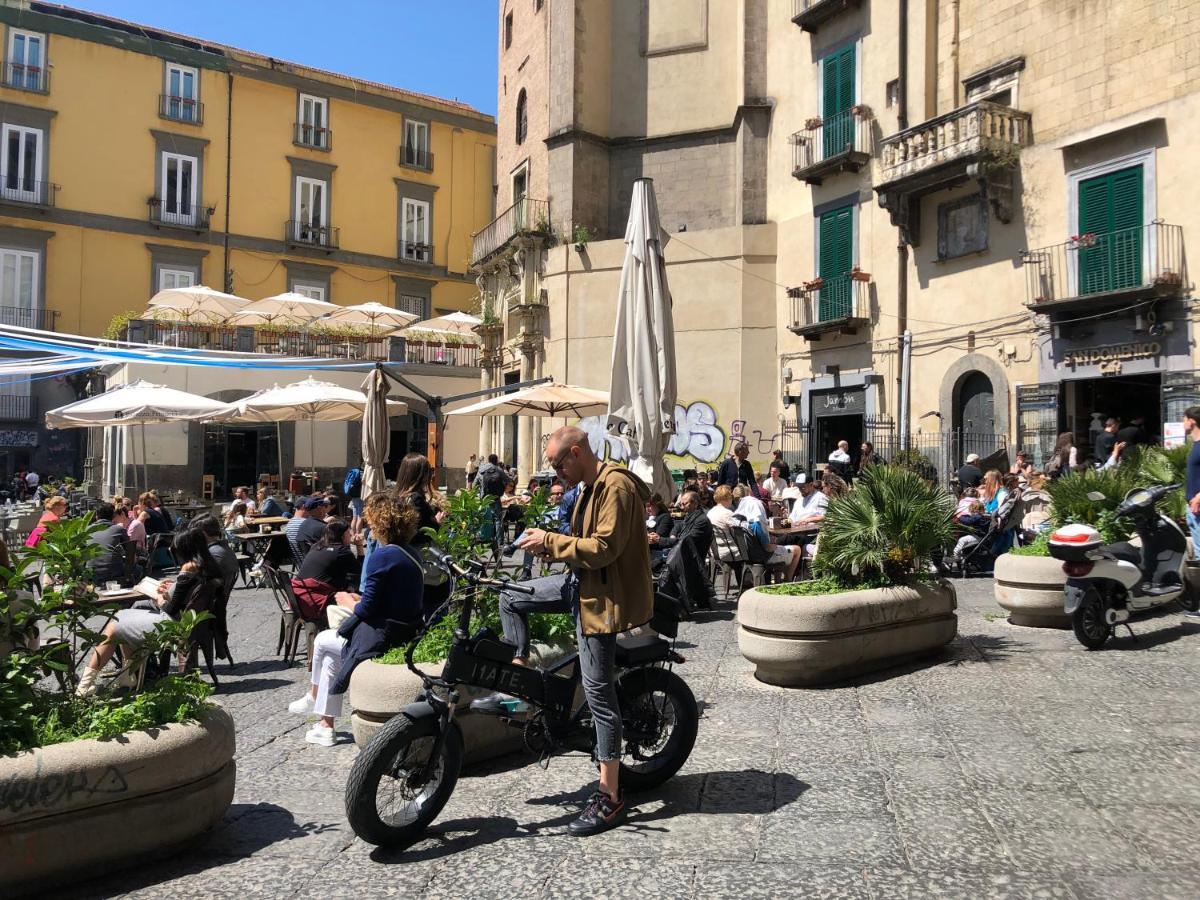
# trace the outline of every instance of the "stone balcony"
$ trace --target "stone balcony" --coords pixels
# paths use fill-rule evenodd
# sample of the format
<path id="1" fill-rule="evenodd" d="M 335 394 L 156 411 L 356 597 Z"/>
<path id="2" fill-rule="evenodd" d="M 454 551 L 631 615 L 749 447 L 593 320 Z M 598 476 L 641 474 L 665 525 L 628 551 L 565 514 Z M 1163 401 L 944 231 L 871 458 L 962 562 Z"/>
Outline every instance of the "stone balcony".
<path id="1" fill-rule="evenodd" d="M 1020 150 L 1032 142 L 1031 116 L 1027 113 L 987 101 L 978 101 L 884 138 L 880 147 L 880 173 L 875 186 L 881 205 L 890 211 L 893 224 L 900 228 L 907 243 L 914 244 L 919 233 L 919 204 L 913 202 L 930 193 L 951 188 L 970 180 L 976 180 L 991 203 L 997 219 L 1006 223 L 1011 217 L 1012 172 L 1018 166 Z"/>
<path id="2" fill-rule="evenodd" d="M 792 22 L 800 27 L 803 31 L 815 33 L 822 24 L 846 11 L 857 9 L 861 6 L 862 0 L 793 0 L 793 11 Z"/>
<path id="3" fill-rule="evenodd" d="M 471 261 L 472 269 L 494 258 L 502 256 L 502 252 L 509 244 L 522 237 L 546 239 L 551 235 L 548 201 L 525 197 L 518 200 L 472 237 L 473 246 Z"/>

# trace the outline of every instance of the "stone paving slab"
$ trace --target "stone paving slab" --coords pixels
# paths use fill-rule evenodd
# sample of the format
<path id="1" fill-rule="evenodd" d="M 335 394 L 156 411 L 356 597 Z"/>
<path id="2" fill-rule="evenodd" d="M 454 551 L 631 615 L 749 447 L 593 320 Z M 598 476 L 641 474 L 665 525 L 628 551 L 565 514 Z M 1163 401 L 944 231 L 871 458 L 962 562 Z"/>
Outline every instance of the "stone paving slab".
<path id="1" fill-rule="evenodd" d="M 738 652 L 732 604 L 683 627 L 680 644 L 690 661 L 678 669 L 696 693 L 703 715 L 695 752 L 675 780 L 638 800 L 624 828 L 589 840 L 572 839 L 564 830 L 590 788 L 595 769 L 582 757 L 555 758 L 546 770 L 520 754 L 470 769 L 425 838 L 406 851 L 380 850 L 357 840 L 345 823 L 344 780 L 356 752 L 344 720 L 335 748 L 310 747 L 302 738 L 308 722 L 285 711 L 307 684 L 303 663 L 288 667 L 275 654 L 278 612 L 264 591 L 236 590 L 229 619 L 237 668 L 220 667 L 221 701 L 238 724 L 238 775 L 234 804 L 215 830 L 177 857 L 80 885 L 70 897 L 359 897 L 450 898 L 575 897 L 738 898 L 806 896 L 837 898 L 1194 898 L 1200 895 L 1191 837 L 1200 826 L 1200 630 L 1172 611 L 1135 624 L 1141 640 L 1118 638 L 1105 652 L 1086 653 L 1066 631 L 1015 628 L 997 616 L 989 580 L 958 582 L 960 634 L 941 656 L 828 688 L 788 690 L 760 684 Z"/>

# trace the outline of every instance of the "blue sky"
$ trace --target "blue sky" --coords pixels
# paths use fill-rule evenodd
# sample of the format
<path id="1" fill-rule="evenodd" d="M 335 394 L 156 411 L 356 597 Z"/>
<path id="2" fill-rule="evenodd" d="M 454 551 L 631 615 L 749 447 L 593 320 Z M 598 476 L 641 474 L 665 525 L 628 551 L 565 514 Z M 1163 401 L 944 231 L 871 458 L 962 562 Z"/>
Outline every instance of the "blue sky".
<path id="1" fill-rule="evenodd" d="M 467 103 L 485 113 L 496 114 L 497 0 L 232 0 L 74 0 L 60 0 L 72 6 L 202 38 L 288 60 Z"/>

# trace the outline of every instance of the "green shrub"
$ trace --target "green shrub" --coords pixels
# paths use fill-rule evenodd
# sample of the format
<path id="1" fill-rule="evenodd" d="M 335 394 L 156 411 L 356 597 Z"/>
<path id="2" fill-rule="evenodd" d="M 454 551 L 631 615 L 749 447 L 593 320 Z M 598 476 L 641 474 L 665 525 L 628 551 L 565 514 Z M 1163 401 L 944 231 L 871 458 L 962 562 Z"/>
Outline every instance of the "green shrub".
<path id="1" fill-rule="evenodd" d="M 1018 547 L 1013 547 L 1009 552 L 1015 556 L 1050 557 L 1049 546 L 1049 538 L 1050 532 L 1043 532 L 1038 535 L 1033 542 L 1027 545 Z"/>
<path id="2" fill-rule="evenodd" d="M 814 568 L 846 585 L 863 586 L 903 583 L 926 571 L 934 551 L 948 543 L 952 533 L 953 500 L 944 489 L 931 484 L 918 473 L 905 468 L 890 465 L 873 467 L 858 479 L 853 490 L 829 503 L 821 530 Z"/>

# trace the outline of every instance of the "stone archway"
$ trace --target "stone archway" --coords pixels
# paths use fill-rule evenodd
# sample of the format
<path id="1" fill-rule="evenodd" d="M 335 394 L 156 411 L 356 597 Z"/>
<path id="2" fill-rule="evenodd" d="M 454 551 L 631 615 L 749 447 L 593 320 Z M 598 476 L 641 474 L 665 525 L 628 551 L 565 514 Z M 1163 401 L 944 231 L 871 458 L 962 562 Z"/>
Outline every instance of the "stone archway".
<path id="1" fill-rule="evenodd" d="M 958 359 L 948 367 L 943 377 L 939 393 L 939 410 L 942 414 L 943 431 L 963 426 L 954 419 L 961 415 L 964 387 L 969 392 L 977 392 L 983 388 L 982 379 L 990 383 L 992 396 L 992 411 L 995 432 L 1011 439 L 1010 426 L 1010 386 L 1004 369 L 991 358 L 977 353 L 970 353 Z"/>

